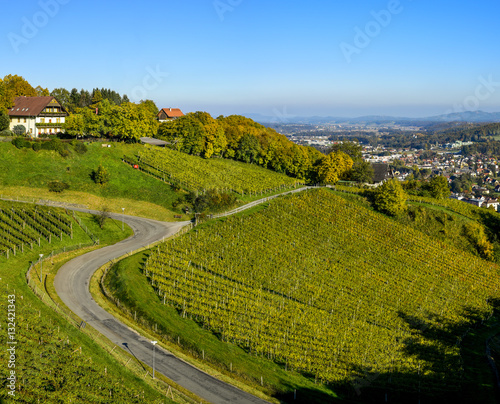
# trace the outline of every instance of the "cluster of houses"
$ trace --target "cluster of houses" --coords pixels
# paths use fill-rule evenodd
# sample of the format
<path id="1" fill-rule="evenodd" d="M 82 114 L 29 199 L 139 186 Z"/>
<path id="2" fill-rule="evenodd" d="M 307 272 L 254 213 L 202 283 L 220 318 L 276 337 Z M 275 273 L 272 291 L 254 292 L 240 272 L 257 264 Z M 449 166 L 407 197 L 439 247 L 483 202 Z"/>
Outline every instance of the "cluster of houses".
<path id="1" fill-rule="evenodd" d="M 469 198 L 465 197 L 462 195 L 457 195 L 455 194 L 450 197 L 479 207 L 489 208 L 492 207 L 497 211 L 498 211 L 499 202 L 497 198 L 493 198 L 487 197 L 482 196 L 477 198 Z"/>
<path id="2" fill-rule="evenodd" d="M 16 127 L 20 126 L 24 127 L 23 132 L 29 136 L 35 138 L 44 135 L 57 134 L 55 133 L 64 132 L 64 125 L 66 117 L 69 115 L 63 106 L 59 103 L 55 97 L 49 96 L 28 97 L 22 96 L 14 99 L 14 106 L 7 111 L 10 119 L 10 130 L 15 132 Z M 160 123 L 172 121 L 184 115 L 182 111 L 178 108 L 162 108 L 157 115 L 157 119 Z"/>

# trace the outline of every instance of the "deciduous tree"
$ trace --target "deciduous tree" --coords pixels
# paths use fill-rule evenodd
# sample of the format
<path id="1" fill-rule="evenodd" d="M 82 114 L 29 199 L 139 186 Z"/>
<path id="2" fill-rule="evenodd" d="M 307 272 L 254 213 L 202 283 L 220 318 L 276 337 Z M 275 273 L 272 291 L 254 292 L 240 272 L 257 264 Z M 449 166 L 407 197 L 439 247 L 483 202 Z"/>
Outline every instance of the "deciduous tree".
<path id="1" fill-rule="evenodd" d="M 401 183 L 397 179 L 392 179 L 385 182 L 377 188 L 375 193 L 374 204 L 377 210 L 392 216 L 399 215 L 407 210 L 407 203 L 406 205 L 407 196 L 402 187 Z"/>
<path id="2" fill-rule="evenodd" d="M 429 181 L 428 188 L 430 193 L 433 198 L 440 199 L 444 199 L 450 197 L 450 188 L 448 184 L 448 180 L 443 176 L 435 176 Z"/>
<path id="3" fill-rule="evenodd" d="M 341 151 L 332 152 L 323 158 L 319 164 L 317 173 L 319 181 L 326 184 L 333 184 L 337 183 L 343 174 L 351 168 L 353 164 L 353 160 L 345 153 Z"/>
<path id="4" fill-rule="evenodd" d="M 10 124 L 10 119 L 8 115 L 8 113 L 3 110 L 0 109 L 0 132 L 1 132 L 9 128 Z"/>

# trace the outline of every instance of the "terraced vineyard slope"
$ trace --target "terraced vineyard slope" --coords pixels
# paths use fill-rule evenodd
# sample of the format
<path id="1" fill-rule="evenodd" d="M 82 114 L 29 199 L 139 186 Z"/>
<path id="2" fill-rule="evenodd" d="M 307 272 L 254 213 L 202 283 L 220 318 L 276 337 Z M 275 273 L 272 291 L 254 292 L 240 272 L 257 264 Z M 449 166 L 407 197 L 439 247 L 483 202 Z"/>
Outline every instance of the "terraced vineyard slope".
<path id="1" fill-rule="evenodd" d="M 9 254 L 14 255 L 18 252 L 24 252 L 25 248 L 33 249 L 34 244 L 40 245 L 40 240 L 44 239 L 49 242 L 55 237 L 62 240 L 64 235 L 73 238 L 73 233 L 72 222 L 69 216 L 60 210 L 56 212 L 48 207 L 37 205 L 23 204 L 0 201 L 0 254 L 9 257 Z"/>
<path id="2" fill-rule="evenodd" d="M 228 342 L 237 344 L 254 354 L 263 356 L 328 383 L 350 384 L 356 388 L 377 385 L 412 392 L 457 391 L 464 377 L 461 343 L 475 324 L 493 313 L 487 299 L 499 296 L 498 266 L 436 240 L 384 216 L 340 197 L 324 188 L 273 200 L 266 209 L 243 217 L 231 217 L 198 229 L 154 249 L 143 270 L 164 303 L 176 307 L 183 316 L 190 316 Z"/>
<path id="3" fill-rule="evenodd" d="M 205 159 L 168 149 L 147 146 L 138 152 L 135 157 L 127 157 L 133 162 L 137 162 L 143 170 L 166 181 L 190 190 L 203 190 L 216 189 L 233 191 L 240 194 L 259 193 L 274 190 L 291 188 L 301 183 L 297 179 L 291 178 L 283 174 L 277 173 L 258 166 L 224 159 Z"/>

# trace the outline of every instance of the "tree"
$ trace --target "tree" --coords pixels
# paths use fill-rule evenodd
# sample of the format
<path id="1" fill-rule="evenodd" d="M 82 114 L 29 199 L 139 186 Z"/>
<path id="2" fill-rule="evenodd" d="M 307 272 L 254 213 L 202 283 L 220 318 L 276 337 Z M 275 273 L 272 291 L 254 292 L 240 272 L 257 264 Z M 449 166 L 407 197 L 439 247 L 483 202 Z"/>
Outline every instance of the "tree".
<path id="1" fill-rule="evenodd" d="M 94 220 L 95 220 L 100 227 L 102 229 L 103 229 L 106 222 L 110 217 L 110 211 L 108 207 L 103 207 L 98 213 L 93 215 Z"/>
<path id="2" fill-rule="evenodd" d="M 42 88 L 40 85 L 35 88 L 38 97 L 39 96 L 49 96 L 50 94 L 47 88 Z"/>
<path id="3" fill-rule="evenodd" d="M 68 116 L 65 121 L 65 125 L 66 133 L 72 136 L 75 136 L 85 134 L 85 120 L 83 114 L 75 113 Z"/>
<path id="4" fill-rule="evenodd" d="M 0 132 L 1 132 L 9 128 L 10 124 L 10 119 L 8 115 L 8 113 L 3 110 L 0 110 Z"/>
<path id="5" fill-rule="evenodd" d="M 317 175 L 320 182 L 326 184 L 333 184 L 337 183 L 343 174 L 349 170 L 350 170 L 353 164 L 353 160 L 345 153 L 341 151 L 331 152 L 320 161 L 317 170 Z"/>
<path id="6" fill-rule="evenodd" d="M 93 171 L 91 176 L 93 180 L 96 184 L 104 185 L 105 184 L 110 181 L 110 176 L 107 170 L 101 165 L 99 165 L 97 169 Z"/>
<path id="7" fill-rule="evenodd" d="M 352 181 L 363 183 L 373 183 L 374 171 L 373 166 L 368 162 L 361 160 L 362 161 L 355 162 L 352 168 L 346 174 L 346 179 Z"/>
<path id="8" fill-rule="evenodd" d="M 67 110 L 71 112 L 74 112 L 73 106 L 71 104 L 71 99 L 72 93 L 71 93 L 67 90 L 64 88 L 56 88 L 49 94 L 54 97 L 55 97 L 60 104 Z M 76 88 L 74 90 L 77 92 Z"/>
<path id="9" fill-rule="evenodd" d="M 91 106 L 94 107 L 98 107 L 98 105 L 102 100 L 103 102 L 103 97 L 99 89 L 94 90 L 94 91 L 92 95 L 92 99 Z"/>
<path id="10" fill-rule="evenodd" d="M 450 189 L 448 185 L 448 180 L 443 176 L 434 176 L 429 182 L 428 189 L 432 197 L 438 199 L 444 199 L 450 197 Z"/>
<path id="11" fill-rule="evenodd" d="M 355 163 L 362 161 L 362 146 L 358 143 L 346 141 L 342 141 L 342 142 L 334 144 L 331 148 L 331 152 L 341 151 L 348 155 L 353 161 Z"/>
<path id="12" fill-rule="evenodd" d="M 247 163 L 252 163 L 256 162 L 260 152 L 260 145 L 259 141 L 256 136 L 250 134 L 246 134 L 240 139 L 238 147 L 236 151 L 236 158 Z"/>
<path id="13" fill-rule="evenodd" d="M 15 75 L 7 75 L 0 83 L 0 109 L 9 109 L 13 107 L 15 98 L 22 96 L 32 97 L 37 96 L 37 92 L 23 77 Z"/>
<path id="14" fill-rule="evenodd" d="M 376 189 L 374 201 L 375 208 L 381 212 L 392 216 L 396 216 L 403 213 L 407 210 L 406 199 L 407 201 L 407 196 L 402 187 L 401 183 L 397 179 L 392 179 L 385 182 Z"/>

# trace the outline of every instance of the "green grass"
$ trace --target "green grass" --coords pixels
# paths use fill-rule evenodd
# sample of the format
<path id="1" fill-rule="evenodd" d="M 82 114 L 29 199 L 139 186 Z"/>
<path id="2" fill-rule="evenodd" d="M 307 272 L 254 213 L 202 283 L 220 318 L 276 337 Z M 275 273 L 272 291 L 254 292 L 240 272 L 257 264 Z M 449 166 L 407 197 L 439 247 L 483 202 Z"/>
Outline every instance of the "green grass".
<path id="1" fill-rule="evenodd" d="M 74 152 L 68 158 L 61 157 L 57 152 L 43 150 L 36 152 L 30 149 L 18 149 L 9 143 L 0 143 L 0 164 L 3 168 L 0 172 L 0 194 L 5 196 L 49 199 L 85 205 L 96 210 L 108 206 L 112 211 L 122 213 L 121 207 L 125 207 L 125 213 L 141 215 L 162 220 L 173 220 L 173 215 L 182 213 L 172 208 L 172 202 L 180 196 L 168 185 L 157 181 L 152 177 L 145 175 L 120 161 L 124 154 L 136 152 L 145 146 L 134 144 L 112 143 L 110 148 L 103 148 L 99 142 L 89 144 L 87 153 L 80 155 Z M 106 168 L 110 175 L 110 182 L 104 185 L 95 184 L 91 177 L 92 172 L 101 164 Z M 70 189 L 59 194 L 48 191 L 48 183 L 55 180 L 70 183 Z"/>
<path id="2" fill-rule="evenodd" d="M 36 262 L 42 252 L 46 257 L 52 251 L 89 241 L 89 237 L 74 224 L 74 236 L 72 240 L 64 236 L 62 240 L 53 240 L 52 244 L 44 242 L 30 250 L 9 259 L 0 258 L 1 298 L 1 306 L 6 317 L 9 295 L 15 295 L 16 328 L 15 332 L 16 346 L 16 368 L 17 386 L 14 402 L 31 404 L 39 401 L 46 403 L 116 403 L 171 402 L 117 361 L 88 336 L 69 323 L 65 319 L 41 302 L 27 285 L 25 276 L 31 261 Z M 117 242 L 122 236 L 130 234 L 130 230 L 123 233 L 113 229 L 114 224 L 110 222 L 105 230 L 109 234 L 105 236 L 98 228 L 94 229 L 101 240 Z M 5 365 L 0 372 L 3 379 L 0 399 L 9 399 L 6 386 L 7 374 L 7 351 L 3 348 L 2 361 Z M 0 333 L 5 349 L 7 339 L 7 324 L 3 322 Z M 52 263 L 48 260 L 45 264 L 47 272 Z M 85 218 L 87 226 L 93 226 L 92 222 Z"/>

